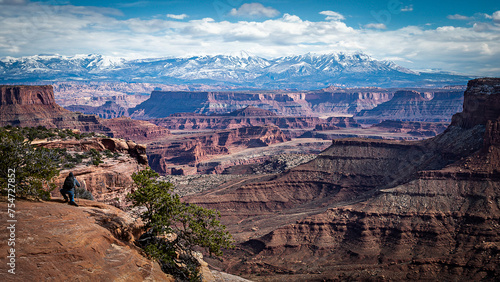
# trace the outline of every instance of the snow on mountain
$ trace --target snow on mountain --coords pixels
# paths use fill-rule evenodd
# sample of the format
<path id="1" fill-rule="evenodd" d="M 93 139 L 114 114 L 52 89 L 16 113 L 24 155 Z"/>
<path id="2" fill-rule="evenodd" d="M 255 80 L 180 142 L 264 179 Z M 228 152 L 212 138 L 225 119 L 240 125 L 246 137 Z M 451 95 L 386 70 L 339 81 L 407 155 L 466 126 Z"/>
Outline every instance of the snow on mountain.
<path id="1" fill-rule="evenodd" d="M 189 84 L 193 83 L 216 84 L 224 84 L 245 87 L 272 88 L 311 88 L 324 87 L 331 84 L 351 86 L 390 86 L 421 85 L 430 81 L 442 83 L 460 83 L 468 78 L 446 74 L 427 74 L 412 71 L 389 61 L 378 61 L 363 53 L 354 53 L 306 54 L 267 59 L 252 55 L 245 52 L 233 55 L 196 56 L 185 58 L 157 58 L 128 60 L 95 54 L 70 56 L 54 55 L 38 55 L 18 58 L 8 57 L 0 59 L 0 82 L 4 83 L 79 80 L 101 80 L 114 81 L 174 83 Z"/>

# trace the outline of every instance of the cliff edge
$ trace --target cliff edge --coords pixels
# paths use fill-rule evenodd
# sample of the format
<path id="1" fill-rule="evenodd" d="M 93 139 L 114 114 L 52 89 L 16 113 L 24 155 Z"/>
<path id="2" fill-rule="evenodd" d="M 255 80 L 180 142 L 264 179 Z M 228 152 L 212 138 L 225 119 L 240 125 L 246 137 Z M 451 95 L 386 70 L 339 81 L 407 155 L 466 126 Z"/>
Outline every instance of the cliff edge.
<path id="1" fill-rule="evenodd" d="M 162 272 L 160 266 L 145 257 L 139 248 L 135 247 L 132 243 L 139 229 L 130 216 L 116 208 L 97 202 L 79 199 L 78 208 L 65 204 L 59 198 L 48 202 L 30 202 L 20 200 L 16 201 L 15 246 L 8 247 L 6 243 L 1 244 L 0 252 L 6 255 L 9 247 L 15 249 L 15 275 L 8 272 L 9 266 L 5 263 L 0 264 L 0 281 L 43 281 L 47 280 L 64 281 L 175 281 L 172 277 Z M 0 232 L 0 238 L 4 243 L 12 236 L 7 232 Z M 3 223 L 7 223 L 7 213 L 1 213 L 0 218 Z M 7 206 L 7 201 L 1 200 L 2 205 Z"/>

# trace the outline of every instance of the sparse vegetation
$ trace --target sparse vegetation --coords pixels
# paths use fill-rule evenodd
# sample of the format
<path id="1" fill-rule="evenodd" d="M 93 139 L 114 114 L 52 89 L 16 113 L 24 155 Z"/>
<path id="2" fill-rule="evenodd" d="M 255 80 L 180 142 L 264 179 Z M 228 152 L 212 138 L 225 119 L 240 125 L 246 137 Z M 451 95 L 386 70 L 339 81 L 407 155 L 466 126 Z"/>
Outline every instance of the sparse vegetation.
<path id="1" fill-rule="evenodd" d="M 86 137 L 92 137 L 97 135 L 93 133 L 79 133 L 76 131 L 69 129 L 62 129 L 54 128 L 48 129 L 43 126 L 31 127 L 13 127 L 9 125 L 2 129 L 12 132 L 16 132 L 20 134 L 30 141 L 33 141 L 37 139 L 42 139 L 53 140 L 59 138 L 61 139 L 72 138 L 79 140 Z"/>
<path id="2" fill-rule="evenodd" d="M 145 223 L 145 233 L 140 240 L 147 254 L 160 262 L 164 271 L 171 274 L 184 281 L 200 281 L 200 276 L 198 270 L 199 263 L 195 256 L 195 248 L 201 248 L 211 255 L 222 256 L 222 248 L 232 248 L 232 237 L 219 222 L 220 212 L 203 208 L 196 205 L 181 202 L 179 195 L 172 192 L 173 188 L 171 183 L 158 181 L 158 174 L 149 168 L 131 175 L 138 190 L 128 195 L 134 206 L 142 208 L 140 215 Z"/>
<path id="3" fill-rule="evenodd" d="M 89 164 L 91 164 L 97 166 L 101 163 L 103 163 L 102 159 L 101 158 L 101 153 L 95 149 L 91 148 L 87 153 L 90 155 L 91 161 L 90 159 Z"/>
<path id="4" fill-rule="evenodd" d="M 101 153 L 104 154 L 107 158 L 111 158 L 114 157 L 114 154 L 108 149 L 105 150 Z"/>
<path id="5" fill-rule="evenodd" d="M 95 136 L 95 133 L 89 133 L 81 134 L 69 129 L 47 129 L 41 126 L 31 128 L 27 127 L 22 128 L 9 126 L 0 127 L 0 171 L 0 183 L 2 186 L 2 193 L 7 193 L 7 186 L 5 182 L 7 178 L 8 169 L 15 169 L 16 181 L 16 196 L 23 197 L 32 197 L 38 199 L 50 199 L 50 191 L 55 190 L 55 185 L 50 180 L 58 175 L 61 169 L 70 169 L 83 162 L 84 159 L 89 159 L 89 164 L 96 165 L 103 163 L 101 153 L 94 149 L 81 153 L 74 153 L 69 152 L 64 148 L 49 149 L 32 145 L 31 142 L 35 140 L 45 139 L 49 140 L 73 138 L 79 140 L 83 138 Z M 84 198 L 94 198 L 89 191 L 84 190 L 79 194 Z M 117 157 L 111 151 L 107 150 L 104 154 L 107 157 Z"/>
<path id="6" fill-rule="evenodd" d="M 90 200 L 94 200 L 92 193 L 84 188 L 80 187 L 75 187 L 75 198 L 86 199 Z"/>
<path id="7" fill-rule="evenodd" d="M 31 197 L 38 199 L 49 199 L 51 190 L 55 189 L 55 185 L 50 180 L 59 174 L 58 168 L 61 161 L 61 154 L 56 150 L 52 150 L 44 148 L 39 148 L 32 145 L 30 143 L 20 131 L 9 128 L 0 128 L 0 183 L 3 193 L 8 193 L 8 186 L 6 182 L 9 170 L 14 170 L 15 186 L 15 193 L 17 197 L 22 197 L 26 198 Z"/>

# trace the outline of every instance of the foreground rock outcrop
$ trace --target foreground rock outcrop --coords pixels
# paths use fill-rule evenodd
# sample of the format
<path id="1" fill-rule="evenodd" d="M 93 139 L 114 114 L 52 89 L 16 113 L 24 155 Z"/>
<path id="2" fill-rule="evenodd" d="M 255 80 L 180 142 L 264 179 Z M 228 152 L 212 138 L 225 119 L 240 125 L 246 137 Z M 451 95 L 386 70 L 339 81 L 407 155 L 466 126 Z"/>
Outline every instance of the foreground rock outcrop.
<path id="1" fill-rule="evenodd" d="M 55 182 L 59 188 L 52 192 L 53 196 L 60 196 L 59 190 L 71 170 L 83 188 L 91 192 L 94 198 L 98 201 L 118 207 L 123 208 L 127 206 L 126 195 L 132 191 L 133 186 L 132 173 L 145 169 L 147 165 L 146 146 L 122 139 L 108 138 L 89 138 L 81 140 L 58 140 L 42 142 L 36 142 L 37 146 L 54 149 L 57 148 L 64 149 L 70 154 L 74 155 L 83 153 L 93 149 L 103 154 L 107 149 L 112 156 L 108 157 L 102 155 L 102 163 L 97 166 L 89 163 L 88 158 L 81 163 L 70 169 L 63 169 Z"/>
<path id="2" fill-rule="evenodd" d="M 299 281 L 308 280 L 451 280 L 464 279 L 497 281 L 500 277 L 500 129 L 500 112 L 498 108 L 500 79 L 478 79 L 470 82 L 466 92 L 463 113 L 456 115 L 452 124 L 445 132 L 433 138 L 416 142 L 379 141 L 364 139 L 334 140 L 332 146 L 308 163 L 298 166 L 283 174 L 241 179 L 195 196 L 185 197 L 187 201 L 218 209 L 223 213 L 223 221 L 241 244 L 220 267 L 258 279 Z M 266 277 L 258 277 L 253 274 L 257 272 Z"/>
<path id="3" fill-rule="evenodd" d="M 70 281 L 175 281 L 172 277 L 162 272 L 159 265 L 146 258 L 140 249 L 134 246 L 133 242 L 139 234 L 139 227 L 131 217 L 119 209 L 93 201 L 79 200 L 80 207 L 73 207 L 57 199 L 49 202 L 32 202 L 16 200 L 16 217 L 15 230 L 16 234 L 15 247 L 16 263 L 15 274 L 8 273 L 9 266 L 5 263 L 0 264 L 0 281 L 40 281 L 45 280 Z M 0 246 L 0 252 L 6 256 L 9 248 L 6 243 Z M 0 238 L 3 242 L 7 242 L 9 233 L 1 231 Z M 0 218 L 3 223 L 7 222 L 7 213 L 1 213 Z M 4 198 L 0 203 L 8 205 Z"/>

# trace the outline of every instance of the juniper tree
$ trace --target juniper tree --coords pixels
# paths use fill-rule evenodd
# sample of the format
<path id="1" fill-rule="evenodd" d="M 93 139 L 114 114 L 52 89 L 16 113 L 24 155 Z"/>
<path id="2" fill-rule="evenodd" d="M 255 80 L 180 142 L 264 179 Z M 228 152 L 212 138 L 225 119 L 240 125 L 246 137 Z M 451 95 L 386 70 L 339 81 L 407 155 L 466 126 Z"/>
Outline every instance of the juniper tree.
<path id="1" fill-rule="evenodd" d="M 46 199 L 50 198 L 50 190 L 46 187 L 54 188 L 55 186 L 51 183 L 51 179 L 59 174 L 58 167 L 60 163 L 60 155 L 57 151 L 33 146 L 29 141 L 25 139 L 25 136 L 15 130 L 10 130 L 7 128 L 0 129 L 0 183 L 5 194 L 7 188 L 6 182 L 9 169 L 15 171 L 16 196 L 21 197 L 27 197 L 31 196 L 35 198 Z"/>
<path id="2" fill-rule="evenodd" d="M 156 180 L 158 174 L 149 168 L 131 175 L 137 188 L 134 192 L 128 195 L 134 207 L 142 207 L 141 217 L 144 222 L 145 235 L 142 236 L 143 246 L 147 254 L 160 262 L 164 271 L 184 280 L 196 281 L 200 279 L 197 268 L 199 263 L 195 257 L 195 249 L 200 248 L 214 256 L 222 256 L 222 248 L 232 248 L 232 236 L 226 231 L 224 226 L 219 222 L 220 212 L 204 208 L 194 204 L 183 203 L 178 194 L 173 193 L 173 184 Z"/>

